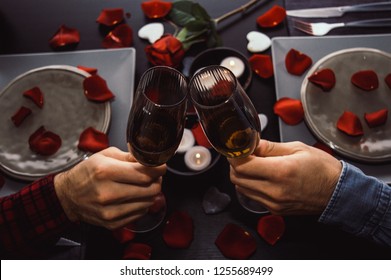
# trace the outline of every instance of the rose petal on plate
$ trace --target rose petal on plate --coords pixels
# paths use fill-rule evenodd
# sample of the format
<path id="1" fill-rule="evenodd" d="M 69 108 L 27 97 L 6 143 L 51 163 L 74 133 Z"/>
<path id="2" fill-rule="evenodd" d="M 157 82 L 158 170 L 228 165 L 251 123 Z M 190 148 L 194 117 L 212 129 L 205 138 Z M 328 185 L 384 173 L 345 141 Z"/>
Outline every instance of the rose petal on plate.
<path id="1" fill-rule="evenodd" d="M 141 7 L 145 15 L 149 18 L 155 19 L 164 17 L 165 16 L 170 12 L 172 7 L 172 3 L 171 2 L 167 2 L 160 0 L 149 0 L 151 1 L 146 1 L 141 3 Z"/>
<path id="2" fill-rule="evenodd" d="M 274 27 L 278 25 L 282 22 L 283 22 L 286 17 L 286 11 L 283 7 L 276 5 L 274 5 L 274 6 L 262 15 L 258 17 L 256 21 L 259 26 L 265 28 L 269 28 Z"/>
<path id="3" fill-rule="evenodd" d="M 249 58 L 249 62 L 252 69 L 257 75 L 263 78 L 269 78 L 273 76 L 274 74 L 273 66 L 271 57 L 270 55 L 256 54 L 254 55 L 253 55 Z"/>
<path id="4" fill-rule="evenodd" d="M 325 91 L 329 91 L 334 87 L 336 82 L 336 78 L 333 70 L 328 68 L 326 68 L 315 72 L 310 76 L 308 78 L 309 81 L 316 85 L 320 87 Z"/>
<path id="5" fill-rule="evenodd" d="M 258 234 L 268 243 L 271 245 L 275 245 L 278 240 L 282 237 L 285 231 L 285 222 L 283 218 L 283 217 L 276 215 L 265 215 L 267 216 L 263 216 L 258 220 L 257 229 Z"/>
<path id="6" fill-rule="evenodd" d="M 342 115 L 340 117 L 337 122 L 337 128 L 348 135 L 353 136 L 362 136 L 364 133 L 362 125 L 360 119 L 353 113 L 349 111 L 344 111 Z"/>
<path id="7" fill-rule="evenodd" d="M 26 107 L 22 106 L 18 109 L 19 110 L 15 112 L 11 118 L 11 119 L 15 126 L 20 126 L 25 119 L 32 113 L 31 109 L 30 109 Z"/>
<path id="8" fill-rule="evenodd" d="M 168 219 L 165 225 L 163 232 L 163 239 L 166 244 L 170 247 L 175 248 L 185 248 L 189 247 L 193 239 L 193 233 L 194 229 L 193 222 L 192 218 L 185 212 L 179 211 L 174 211 Z"/>
<path id="9" fill-rule="evenodd" d="M 115 239 L 119 241 L 121 244 L 126 243 L 134 239 L 136 235 L 136 233 L 128 229 L 125 228 L 127 227 L 122 227 L 112 231 L 112 233 Z"/>
<path id="10" fill-rule="evenodd" d="M 255 239 L 250 233 L 239 226 L 231 223 L 228 223 L 220 233 L 215 241 L 215 244 L 223 255 L 228 258 L 233 259 L 248 259 L 256 250 L 257 245 Z"/>
<path id="11" fill-rule="evenodd" d="M 142 243 L 130 243 L 125 247 L 122 259 L 131 260 L 129 259 L 136 260 L 149 260 L 151 257 L 152 251 L 152 247 L 146 244 Z"/>
<path id="12" fill-rule="evenodd" d="M 198 145 L 199 145 L 203 146 L 207 148 L 211 148 L 212 146 L 209 141 L 204 132 L 200 123 L 198 121 L 191 129 L 192 132 Z"/>
<path id="13" fill-rule="evenodd" d="M 103 9 L 96 20 L 96 22 L 106 26 L 113 26 L 123 21 L 124 19 L 124 10 L 121 8 L 111 8 L 107 9 Z"/>
<path id="14" fill-rule="evenodd" d="M 357 87 L 366 91 L 370 91 L 378 88 L 379 86 L 379 82 L 378 77 L 375 71 L 371 70 L 363 70 L 357 72 L 353 74 L 351 78 L 351 82 Z"/>
<path id="15" fill-rule="evenodd" d="M 384 124 L 386 123 L 388 115 L 388 109 L 383 109 L 373 112 L 364 114 L 364 118 L 366 121 L 369 127 L 373 128 Z"/>
<path id="16" fill-rule="evenodd" d="M 390 89 L 391 89 L 391 73 L 389 74 L 385 77 L 385 82 Z"/>
<path id="17" fill-rule="evenodd" d="M 93 75 L 97 74 L 98 70 L 97 68 L 89 67 L 81 65 L 78 65 L 77 68 L 86 72 L 92 75 Z"/>
<path id="18" fill-rule="evenodd" d="M 329 153 L 330 155 L 334 156 L 334 151 L 327 145 L 321 142 L 317 141 L 317 142 L 313 144 L 313 147 L 317 148 L 324 151 L 325 152 Z"/>
<path id="19" fill-rule="evenodd" d="M 301 76 L 312 64 L 312 59 L 307 55 L 295 49 L 290 49 L 286 55 L 285 60 L 285 65 L 288 72 L 289 73 L 293 75 Z"/>
<path id="20" fill-rule="evenodd" d="M 131 47 L 133 44 L 133 31 L 131 27 L 124 23 L 123 23 L 114 28 L 114 29 L 107 34 L 103 40 L 102 45 L 105 48 L 109 49 L 116 48 L 120 48 Z"/>
<path id="21" fill-rule="evenodd" d="M 100 102 L 105 102 L 110 100 L 114 98 L 114 95 L 109 88 L 108 89 L 107 82 L 103 78 L 98 75 L 93 75 L 84 79 L 83 83 L 84 93 L 87 98 L 91 101 Z"/>
<path id="22" fill-rule="evenodd" d="M 48 156 L 55 154 L 59 149 L 61 147 L 62 141 L 59 135 L 56 134 L 50 131 L 46 130 L 44 126 L 42 126 L 36 130 L 29 138 L 29 145 L 31 150 L 39 155 Z"/>
<path id="23" fill-rule="evenodd" d="M 60 48 L 71 45 L 78 44 L 80 41 L 80 34 L 78 30 L 73 28 L 68 27 L 62 24 L 55 34 L 50 40 L 49 43 L 51 47 L 55 49 Z"/>
<path id="24" fill-rule="evenodd" d="M 44 99 L 43 94 L 39 87 L 34 87 L 30 89 L 24 92 L 23 91 L 23 96 L 30 99 L 31 100 L 40 108 L 42 108 L 44 104 Z"/>
<path id="25" fill-rule="evenodd" d="M 301 122 L 304 118 L 304 111 L 301 100 L 289 98 L 287 97 L 283 97 L 283 98 L 278 99 L 273 108 L 275 114 L 279 116 L 285 123 L 291 125 L 295 125 Z"/>
<path id="26" fill-rule="evenodd" d="M 231 199 L 229 195 L 225 193 L 221 192 L 215 187 L 210 187 L 206 192 L 203 197 L 202 203 L 203 209 L 206 214 L 214 214 L 222 212 L 228 206 L 231 201 Z"/>
<path id="27" fill-rule="evenodd" d="M 100 151 L 109 147 L 109 141 L 108 136 L 104 133 L 92 127 L 88 127 L 88 128 L 84 130 L 81 134 L 79 138 L 78 149 L 89 152 L 95 153 Z"/>

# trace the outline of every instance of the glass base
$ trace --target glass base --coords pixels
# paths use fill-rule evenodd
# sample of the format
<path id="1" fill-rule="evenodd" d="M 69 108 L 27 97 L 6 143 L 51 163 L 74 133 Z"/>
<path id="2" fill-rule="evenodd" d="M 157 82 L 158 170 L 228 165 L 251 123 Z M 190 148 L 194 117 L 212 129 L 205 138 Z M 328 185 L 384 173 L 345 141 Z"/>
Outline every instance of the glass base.
<path id="1" fill-rule="evenodd" d="M 161 224 L 165 217 L 166 211 L 161 211 L 157 213 L 148 213 L 139 219 L 126 226 L 125 228 L 133 232 L 138 233 L 143 233 L 151 231 L 158 227 Z"/>
<path id="2" fill-rule="evenodd" d="M 269 213 L 269 211 L 261 204 L 260 203 L 253 200 L 238 192 L 236 192 L 237 194 L 238 200 L 242 207 L 251 212 L 258 214 L 262 214 Z"/>

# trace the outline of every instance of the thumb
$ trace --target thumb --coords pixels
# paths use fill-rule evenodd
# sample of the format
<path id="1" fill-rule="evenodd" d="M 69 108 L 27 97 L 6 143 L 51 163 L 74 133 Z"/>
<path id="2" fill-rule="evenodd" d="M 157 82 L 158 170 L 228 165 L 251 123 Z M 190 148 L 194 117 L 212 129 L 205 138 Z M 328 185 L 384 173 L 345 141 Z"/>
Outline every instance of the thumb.
<path id="1" fill-rule="evenodd" d="M 297 150 L 294 142 L 282 143 L 280 143 L 264 140 L 261 139 L 257 147 L 254 152 L 255 157 L 256 156 L 263 157 L 280 156 L 289 155 L 293 153 Z"/>

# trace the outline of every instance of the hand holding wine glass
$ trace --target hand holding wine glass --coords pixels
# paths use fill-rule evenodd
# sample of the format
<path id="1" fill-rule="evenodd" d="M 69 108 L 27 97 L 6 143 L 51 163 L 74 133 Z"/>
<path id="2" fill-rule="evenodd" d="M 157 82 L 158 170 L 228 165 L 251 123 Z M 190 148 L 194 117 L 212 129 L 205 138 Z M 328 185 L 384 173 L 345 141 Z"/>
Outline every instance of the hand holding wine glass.
<path id="1" fill-rule="evenodd" d="M 166 163 L 175 153 L 181 141 L 185 124 L 185 119 L 187 100 L 187 87 L 186 78 L 178 71 L 172 68 L 163 66 L 157 66 L 151 68 L 144 73 L 138 85 L 135 95 L 135 99 L 129 115 L 127 130 L 127 141 L 129 150 L 138 162 L 146 166 L 158 166 Z M 151 207 L 148 213 L 128 227 L 130 229 L 134 231 L 141 232 L 149 231 L 159 225 L 164 218 L 166 209 L 164 196 L 162 193 L 157 197 L 155 205 Z"/>
<path id="2" fill-rule="evenodd" d="M 192 78 L 189 85 L 191 98 L 200 120 L 203 129 L 213 147 L 219 152 L 229 158 L 241 158 L 252 154 L 258 144 L 260 137 L 260 123 L 257 111 L 231 71 L 224 67 L 220 66 L 209 66 L 199 70 Z M 258 213 L 268 212 L 263 206 L 239 193 L 237 193 L 239 201 L 243 207 L 250 211 Z"/>

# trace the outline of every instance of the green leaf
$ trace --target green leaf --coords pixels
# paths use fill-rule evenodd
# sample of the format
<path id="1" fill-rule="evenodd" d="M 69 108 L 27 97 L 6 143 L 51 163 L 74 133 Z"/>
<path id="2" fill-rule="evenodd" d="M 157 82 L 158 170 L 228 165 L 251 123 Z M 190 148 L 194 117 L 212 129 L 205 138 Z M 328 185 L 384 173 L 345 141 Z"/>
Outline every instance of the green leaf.
<path id="1" fill-rule="evenodd" d="M 195 2 L 192 6 L 192 12 L 191 10 L 192 15 L 198 19 L 201 19 L 205 21 L 209 21 L 211 18 L 207 12 L 200 4 L 196 3 Z"/>
<path id="2" fill-rule="evenodd" d="M 194 2 L 186 0 L 181 0 L 183 1 L 178 1 L 174 2 L 171 10 L 169 16 L 172 21 L 176 24 L 180 26 L 185 26 L 187 23 L 196 19 L 192 14 L 192 7 L 194 4 Z"/>
<path id="3" fill-rule="evenodd" d="M 208 27 L 208 22 L 207 22 L 200 20 L 195 20 L 188 22 L 185 26 L 189 31 L 193 32 L 197 32 L 203 30 Z"/>

